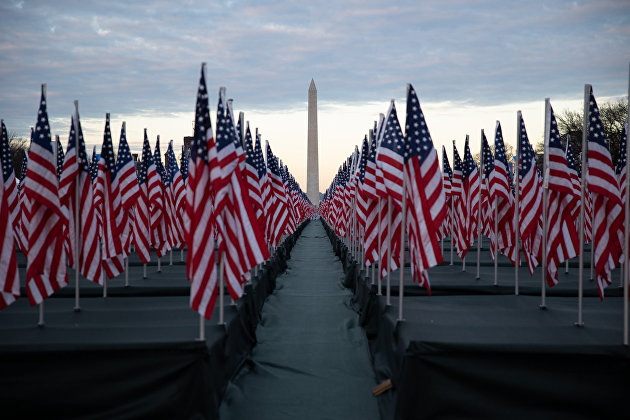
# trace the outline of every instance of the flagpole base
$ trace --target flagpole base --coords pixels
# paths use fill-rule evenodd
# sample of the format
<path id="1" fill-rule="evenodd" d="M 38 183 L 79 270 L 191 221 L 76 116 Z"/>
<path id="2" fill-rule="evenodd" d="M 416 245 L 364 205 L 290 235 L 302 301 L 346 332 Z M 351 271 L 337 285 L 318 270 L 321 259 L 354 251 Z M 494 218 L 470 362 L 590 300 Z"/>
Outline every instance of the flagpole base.
<path id="1" fill-rule="evenodd" d="M 540 306 L 539 304 L 539 309 L 544 310 L 548 309 L 547 308 L 547 306 L 542 304 Z"/>
<path id="2" fill-rule="evenodd" d="M 584 323 L 582 322 L 576 322 L 573 324 L 577 327 L 582 328 L 584 327 Z"/>
<path id="3" fill-rule="evenodd" d="M 73 309 L 75 313 L 80 312 L 81 310 L 81 308 L 79 307 L 74 307 Z"/>

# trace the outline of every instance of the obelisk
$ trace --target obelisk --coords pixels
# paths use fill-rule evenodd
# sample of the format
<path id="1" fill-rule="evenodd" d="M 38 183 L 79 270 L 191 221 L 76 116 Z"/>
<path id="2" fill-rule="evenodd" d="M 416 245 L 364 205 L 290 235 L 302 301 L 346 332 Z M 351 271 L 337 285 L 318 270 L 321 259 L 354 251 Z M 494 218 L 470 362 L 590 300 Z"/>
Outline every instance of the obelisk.
<path id="1" fill-rule="evenodd" d="M 307 161 L 307 196 L 314 205 L 319 205 L 319 187 L 318 164 L 318 138 L 317 115 L 317 90 L 313 79 L 312 78 L 308 92 L 308 128 Z"/>

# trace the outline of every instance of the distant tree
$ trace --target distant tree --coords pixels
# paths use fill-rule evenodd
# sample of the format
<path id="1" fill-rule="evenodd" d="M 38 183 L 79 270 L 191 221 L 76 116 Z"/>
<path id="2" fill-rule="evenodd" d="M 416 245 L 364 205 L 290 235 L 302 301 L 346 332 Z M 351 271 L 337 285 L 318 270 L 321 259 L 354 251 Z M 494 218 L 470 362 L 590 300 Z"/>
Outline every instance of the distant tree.
<path id="1" fill-rule="evenodd" d="M 513 164 L 514 160 L 515 153 L 514 151 L 514 147 L 510 144 L 505 143 L 505 148 L 506 156 L 508 163 L 512 162 Z M 473 155 L 473 159 L 479 167 L 480 159 L 480 153 L 475 153 L 477 154 Z M 490 148 L 492 152 L 492 153 L 494 157 L 494 145 L 490 145 Z"/>
<path id="2" fill-rule="evenodd" d="M 619 150 L 623 127 L 627 119 L 628 111 L 628 103 L 626 98 L 610 103 L 604 103 L 599 105 L 599 109 L 604 131 L 609 142 L 609 146 L 611 153 L 613 164 L 616 165 L 619 157 Z M 571 141 L 571 145 L 577 165 L 579 168 L 581 164 L 580 157 L 580 153 L 582 149 L 583 113 L 584 112 L 566 109 L 556 115 L 559 132 L 564 145 L 566 146 L 566 139 L 569 134 Z M 544 146 L 544 141 L 540 141 L 536 146 L 536 153 L 542 153 Z"/>
<path id="3" fill-rule="evenodd" d="M 22 165 L 24 158 L 29 146 L 29 139 L 18 135 L 14 132 L 8 133 L 9 141 L 9 147 L 11 151 L 12 157 L 12 161 L 16 176 L 16 178 L 19 178 L 22 169 Z"/>

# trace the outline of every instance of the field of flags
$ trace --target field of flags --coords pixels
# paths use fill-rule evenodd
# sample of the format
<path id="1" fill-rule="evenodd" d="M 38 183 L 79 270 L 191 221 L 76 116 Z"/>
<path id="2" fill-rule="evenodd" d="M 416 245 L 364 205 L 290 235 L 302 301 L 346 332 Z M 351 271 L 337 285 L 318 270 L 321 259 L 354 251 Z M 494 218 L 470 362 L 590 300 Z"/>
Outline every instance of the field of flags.
<path id="1" fill-rule="evenodd" d="M 604 300 L 606 288 L 612 283 L 612 270 L 621 266 L 624 292 L 624 344 L 628 346 L 628 263 L 628 226 L 629 218 L 627 163 L 628 156 L 627 121 L 624 128 L 619 162 L 614 167 L 592 86 L 585 86 L 583 153 L 571 150 L 570 140 L 563 146 L 550 100 L 546 100 L 543 169 L 539 170 L 521 111 L 517 113 L 516 164 L 508 162 L 501 125 L 497 120 L 494 136 L 494 156 L 485 133 L 481 131 L 480 162 L 474 162 L 467 135 L 463 148 L 463 159 L 454 141 L 451 156 L 443 146 L 441 160 L 434 146 L 416 91 L 408 84 L 404 127 L 400 122 L 394 101 L 349 158 L 343 163 L 320 204 L 319 213 L 344 243 L 360 266 L 371 272 L 373 285 L 377 280 L 379 295 L 382 281 L 387 279 L 387 305 L 390 298 L 390 276 L 399 267 L 399 320 L 403 320 L 403 267 L 409 263 L 413 280 L 431 293 L 431 285 L 428 269 L 444 262 L 443 242 L 446 237 L 451 239 L 451 265 L 454 249 L 465 265 L 477 242 L 477 279 L 482 238 L 487 238 L 494 263 L 494 284 L 497 285 L 497 263 L 499 254 L 505 255 L 515 268 L 514 279 L 515 294 L 519 293 L 518 266 L 527 265 L 532 276 L 536 267 L 542 266 L 541 293 L 541 308 L 545 308 L 545 292 L 559 283 L 558 272 L 562 264 L 579 256 L 578 325 L 582 325 L 582 297 L 585 243 L 591 243 L 594 273 L 600 299 Z"/>
<path id="2" fill-rule="evenodd" d="M 135 164 L 127 140 L 125 122 L 121 127 L 118 148 L 115 155 L 109 115 L 106 115 L 101 153 L 98 160 L 95 147 L 90 160 L 87 154 L 76 100 L 65 152 L 58 137 L 53 140 L 48 120 L 46 88 L 43 84 L 36 123 L 21 174 L 16 174 L 13 168 L 6 126 L 2 120 L 2 159 L 3 186 L 0 190 L 0 273 L 0 309 L 4 309 L 20 296 L 20 283 L 16 255 L 18 248 L 26 257 L 26 292 L 31 305 L 40 305 L 40 325 L 44 323 L 43 301 L 69 283 L 68 267 L 75 268 L 75 311 L 80 308 L 79 275 L 102 286 L 106 297 L 107 280 L 127 272 L 129 254 L 135 252 L 144 266 L 144 276 L 153 250 L 159 259 L 176 249 L 186 252 L 186 276 L 190 284 L 190 306 L 204 318 L 209 320 L 224 282 L 233 300 L 238 300 L 253 270 L 268 259 L 279 244 L 305 220 L 314 216 L 316 211 L 287 168 L 266 143 L 264 158 L 261 136 L 257 129 L 254 136 L 241 114 L 238 120 L 234 118 L 231 101 L 226 99 L 224 87 L 220 89 L 214 131 L 211 122 L 204 64 L 198 87 L 193 141 L 189 152 L 183 149 L 179 166 L 172 141 L 168 143 L 166 162 L 162 162 L 159 135 L 152 153 L 148 132 L 145 128 L 141 162 Z"/>

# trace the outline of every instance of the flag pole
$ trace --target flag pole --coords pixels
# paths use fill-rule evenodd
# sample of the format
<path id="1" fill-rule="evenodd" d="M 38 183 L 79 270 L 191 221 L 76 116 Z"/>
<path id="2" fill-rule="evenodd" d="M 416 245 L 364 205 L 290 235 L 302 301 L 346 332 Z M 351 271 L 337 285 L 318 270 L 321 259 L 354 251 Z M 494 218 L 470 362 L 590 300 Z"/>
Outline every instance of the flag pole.
<path id="1" fill-rule="evenodd" d="M 400 240 L 401 240 L 400 253 L 399 285 L 399 291 L 398 320 L 399 322 L 404 321 L 403 314 L 404 281 L 405 255 L 405 241 L 406 203 L 406 171 L 403 171 L 403 180 L 402 189 L 403 193 L 402 202 L 402 216 Z M 410 87 L 408 84 L 408 91 Z M 412 274 L 413 277 L 413 271 Z"/>
<path id="2" fill-rule="evenodd" d="M 74 312 L 80 312 L 80 288 L 79 284 L 80 276 L 80 257 L 81 253 L 79 249 L 81 245 L 80 238 L 80 220 L 79 216 L 80 210 L 79 183 L 75 179 L 75 239 L 75 301 Z M 78 100 L 74 100 L 74 104 L 76 117 L 73 122 L 76 141 L 75 148 L 76 157 L 78 162 L 79 156 L 79 141 L 78 118 Z"/>
<path id="3" fill-rule="evenodd" d="M 587 137 L 588 123 L 590 118 L 589 107 L 591 84 L 585 84 L 584 89 L 584 107 L 583 122 L 582 143 L 581 166 L 582 172 L 581 187 L 580 210 L 579 243 L 579 266 L 578 289 L 578 319 L 575 325 L 579 327 L 584 327 L 582 310 L 583 308 L 583 277 L 584 255 L 584 226 L 585 208 L 584 197 L 586 186 L 586 181 L 588 168 L 587 165 Z M 591 254 L 593 254 L 593 237 L 591 243 Z"/>
<path id="4" fill-rule="evenodd" d="M 383 198 L 379 198 L 378 201 L 378 253 L 379 257 L 378 264 L 378 272 L 377 276 L 378 280 L 378 286 L 377 295 L 382 296 L 382 265 L 383 261 L 381 241 L 382 232 L 381 225 L 381 215 Z"/>
<path id="5" fill-rule="evenodd" d="M 171 248 L 170 252 L 170 256 L 169 265 L 172 266 L 173 264 L 173 248 Z"/>
<path id="6" fill-rule="evenodd" d="M 39 314 L 38 327 L 44 327 L 45 323 L 44 322 L 44 301 L 43 301 L 38 305 L 39 307 Z"/>
<path id="7" fill-rule="evenodd" d="M 224 325 L 224 274 L 223 276 L 224 268 L 224 259 L 225 261 L 224 253 L 221 253 L 220 263 L 219 268 L 219 306 L 220 310 L 219 315 L 219 320 L 218 325 Z"/>
<path id="8" fill-rule="evenodd" d="M 543 196 L 543 226 L 542 249 L 541 299 L 540 310 L 546 310 L 546 288 L 547 276 L 548 254 L 548 219 L 549 183 L 550 170 L 549 167 L 549 149 L 551 122 L 551 111 L 550 98 L 545 98 L 545 123 L 544 144 L 543 167 L 543 188 L 542 192 Z"/>
<path id="9" fill-rule="evenodd" d="M 147 264 L 143 264 L 143 279 L 146 279 L 147 277 Z"/>
<path id="10" fill-rule="evenodd" d="M 126 256 L 125 259 L 125 287 L 129 287 L 129 265 L 128 256 Z"/>
<path id="11" fill-rule="evenodd" d="M 104 269 L 101 264 L 101 268 L 103 277 L 104 284 L 103 282 L 103 298 L 107 298 L 107 283 L 108 279 Z"/>
<path id="12" fill-rule="evenodd" d="M 388 195 L 388 201 L 387 222 L 388 226 L 387 235 L 387 269 L 386 298 L 386 306 L 391 306 L 390 274 L 391 274 L 392 246 L 391 241 L 392 240 L 391 223 L 392 211 L 391 196 Z"/>
<path id="13" fill-rule="evenodd" d="M 200 314 L 199 317 L 199 336 L 198 341 L 205 341 L 205 318 L 204 316 Z"/>
<path id="14" fill-rule="evenodd" d="M 630 175 L 628 169 L 628 161 L 630 161 L 630 141 L 627 141 L 626 148 L 626 182 L 624 187 L 625 189 L 625 211 L 624 242 L 623 246 L 624 252 L 624 270 L 623 291 L 624 301 L 623 342 L 624 346 L 629 346 L 629 305 L 628 301 L 629 297 L 628 282 L 628 276 L 629 272 L 628 261 L 629 256 L 628 243 L 630 236 Z M 626 133 L 627 137 L 630 137 L 630 133 L 628 133 L 630 126 L 630 108 L 629 106 L 626 124 Z M 630 62 L 629 65 L 629 75 L 628 92 L 630 96 Z"/>
<path id="15" fill-rule="evenodd" d="M 454 265 L 454 216 L 455 218 L 454 211 L 454 199 L 452 189 L 452 181 L 451 184 L 451 195 L 450 199 L 451 203 L 451 210 L 450 225 L 451 229 L 450 242 L 450 264 L 448 265 Z"/>
<path id="16" fill-rule="evenodd" d="M 484 129 L 481 129 L 480 164 L 480 180 L 479 197 L 478 218 L 477 233 L 478 237 L 477 250 L 477 265 L 476 280 L 480 280 L 480 260 L 482 241 L 481 225 L 482 221 L 482 198 L 483 196 L 482 191 L 484 187 L 484 169 L 485 164 L 484 160 L 483 147 Z M 489 198 L 489 193 L 487 195 Z"/>
<path id="17" fill-rule="evenodd" d="M 571 140 L 571 136 L 568 134 L 567 134 L 565 154 L 569 151 L 568 150 L 569 144 Z M 565 274 L 569 274 L 569 260 L 568 258 L 565 262 Z"/>
<path id="18" fill-rule="evenodd" d="M 494 235 L 495 239 L 494 248 L 494 286 L 498 286 L 498 204 L 496 199 L 494 199 Z"/>
<path id="19" fill-rule="evenodd" d="M 519 228 L 519 214 L 520 178 L 520 132 L 519 127 L 521 119 L 521 113 L 520 109 L 517 114 L 516 158 L 515 167 L 515 174 L 514 179 L 516 188 L 515 189 L 515 209 L 514 213 L 515 239 L 515 244 L 517 251 L 517 264 L 515 264 L 515 295 L 519 295 L 519 279 L 518 272 L 520 264 Z"/>
<path id="20" fill-rule="evenodd" d="M 158 256 L 157 261 L 157 272 L 161 272 L 161 257 Z"/>

